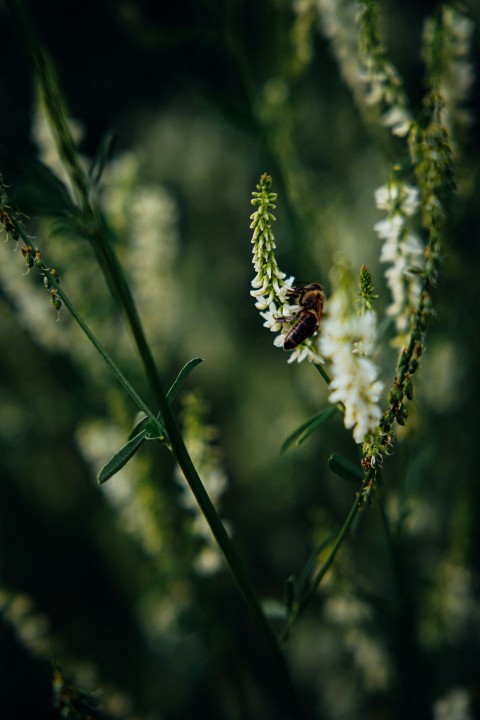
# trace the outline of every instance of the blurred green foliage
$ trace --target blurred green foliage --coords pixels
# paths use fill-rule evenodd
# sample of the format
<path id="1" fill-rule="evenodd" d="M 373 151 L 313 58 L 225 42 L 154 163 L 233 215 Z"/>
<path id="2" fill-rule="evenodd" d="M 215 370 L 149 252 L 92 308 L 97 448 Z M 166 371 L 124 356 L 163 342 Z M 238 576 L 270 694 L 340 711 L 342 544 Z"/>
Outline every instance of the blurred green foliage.
<path id="1" fill-rule="evenodd" d="M 378 218 L 372 192 L 388 178 L 389 163 L 399 155 L 397 141 L 368 129 L 342 80 L 326 40 L 316 31 L 312 37 L 313 58 L 301 74 L 292 71 L 290 2 L 209 1 L 172 4 L 139 2 L 64 2 L 26 3 L 57 69 L 70 113 L 83 126 L 82 155 L 91 158 L 105 131 L 116 128 L 119 138 L 104 186 L 119 182 L 120 160 L 128 152 L 134 159 L 134 178 L 126 193 L 158 188 L 170 214 L 157 239 L 172 231 L 171 251 L 158 261 L 158 288 L 142 288 L 142 276 L 129 253 L 126 237 L 136 218 L 124 204 L 117 229 L 119 255 L 143 299 L 147 326 L 167 387 L 189 357 L 205 358 L 186 383 L 209 403 L 208 421 L 218 429 L 211 439 L 229 482 L 219 503 L 261 598 L 281 603 L 285 579 L 300 572 L 312 550 L 344 522 L 355 488 L 329 470 L 328 456 L 339 451 L 355 462 L 358 450 L 336 415 L 303 443 L 280 455 L 281 445 L 298 426 L 327 406 L 327 390 L 312 366 L 288 366 L 263 329 L 251 298 L 250 194 L 262 171 L 271 171 L 278 197 L 276 236 L 280 266 L 302 280 L 326 282 L 332 258 L 340 251 L 357 271 L 364 262 L 372 269 L 383 305 L 387 295 L 373 225 Z M 191 531 L 192 513 L 178 502 L 180 491 L 171 456 L 147 442 L 126 478 L 112 478 L 103 492 L 95 483 L 96 463 L 123 445 L 136 420 L 134 411 L 62 310 L 59 323 L 41 287 L 36 301 L 26 293 L 41 282 L 32 272 L 28 277 L 11 241 L 1 249 L 2 283 L 0 290 L 0 578 L 4 622 L 0 625 L 0 717 L 4 720 L 58 718 L 52 704 L 50 654 L 81 685 L 100 689 L 110 717 L 227 720 L 283 717 L 268 659 L 227 572 L 205 575 L 193 571 L 199 541 Z M 478 119 L 458 142 L 456 193 L 425 358 L 416 380 L 412 417 L 385 466 L 383 496 L 363 513 L 353 536 L 285 647 L 293 676 L 311 718 L 469 718 L 480 716 L 479 516 L 480 500 L 477 418 L 479 410 L 479 144 Z M 0 5 L 3 32 L 0 131 L 0 167 L 48 262 L 58 264 L 65 286 L 143 395 L 148 395 L 137 358 L 92 261 L 89 248 L 64 225 L 69 201 L 62 185 L 38 160 L 31 132 L 36 103 L 26 52 Z M 417 109 L 422 95 L 422 67 L 418 52 L 422 23 L 433 2 L 380 2 L 389 49 Z M 389 383 L 396 355 L 388 348 L 380 357 Z M 38 305 L 39 321 L 27 320 L 21 298 Z M 478 24 L 480 11 L 473 1 L 467 8 Z M 477 119 L 480 111 L 477 91 L 470 104 Z M 146 544 L 140 530 L 156 522 Z M 479 33 L 476 29 L 473 49 L 478 68 Z M 99 445 L 85 453 L 85 434 Z"/>

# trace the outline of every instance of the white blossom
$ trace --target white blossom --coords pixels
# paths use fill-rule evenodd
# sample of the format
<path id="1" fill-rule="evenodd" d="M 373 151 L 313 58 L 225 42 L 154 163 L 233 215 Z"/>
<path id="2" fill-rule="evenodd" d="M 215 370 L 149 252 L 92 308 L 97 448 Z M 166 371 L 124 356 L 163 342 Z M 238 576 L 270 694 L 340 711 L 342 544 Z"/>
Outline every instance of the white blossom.
<path id="1" fill-rule="evenodd" d="M 178 283 L 175 277 L 174 268 L 178 258 L 178 210 L 175 200 L 164 187 L 158 184 L 142 182 L 142 171 L 138 159 L 127 152 L 110 164 L 105 173 L 106 185 L 102 193 L 102 203 L 108 217 L 115 230 L 126 239 L 127 243 L 122 260 L 128 272 L 129 280 L 144 323 L 155 352 L 165 345 L 165 338 L 175 339 L 179 322 Z"/>
<path id="2" fill-rule="evenodd" d="M 411 312 L 416 308 L 421 292 L 421 278 L 420 273 L 423 267 L 424 255 L 424 248 L 420 237 L 411 231 L 408 226 L 408 221 L 415 213 L 419 206 L 419 192 L 417 188 L 397 181 L 393 181 L 375 190 L 375 197 L 377 208 L 387 211 L 387 217 L 375 223 L 374 228 L 378 235 L 384 242 L 381 249 L 380 262 L 388 264 L 385 274 L 393 302 L 387 307 L 387 314 L 394 319 L 398 335 L 394 344 L 401 344 L 408 329 Z"/>
<path id="3" fill-rule="evenodd" d="M 467 689 L 459 687 L 451 689 L 439 700 L 434 704 L 433 711 L 433 716 L 434 720 L 474 720 L 474 715 L 472 711 L 472 706 L 470 694 Z"/>
<path id="4" fill-rule="evenodd" d="M 385 385 L 378 379 L 379 371 L 370 356 L 373 351 L 376 333 L 376 313 L 370 310 L 361 314 L 356 314 L 352 277 L 344 271 L 341 280 L 332 283 L 335 289 L 330 298 L 322 328 L 319 344 L 321 354 L 331 362 L 330 373 L 331 377 L 329 401 L 334 404 L 342 403 L 344 407 L 344 423 L 346 428 L 353 429 L 353 436 L 356 443 L 361 443 L 369 432 L 373 430 L 381 416 L 381 410 L 378 404 Z"/>
<path id="5" fill-rule="evenodd" d="M 392 134 L 401 137 L 405 137 L 409 131 L 412 123 L 412 119 L 410 113 L 406 109 L 400 105 L 393 105 L 382 115 L 381 120 L 383 125 L 391 129 Z"/>
<path id="6" fill-rule="evenodd" d="M 288 334 L 302 309 L 300 305 L 289 301 L 296 296 L 291 293 L 294 283 L 294 278 L 288 276 L 279 269 L 275 256 L 276 247 L 271 225 L 275 218 L 271 211 L 275 208 L 276 193 L 269 193 L 271 177 L 263 175 L 251 202 L 258 208 L 251 216 L 250 228 L 253 229 L 252 243 L 253 247 L 253 263 L 256 274 L 252 282 L 252 289 L 250 293 L 256 300 L 255 305 L 264 321 L 264 327 L 277 334 L 274 340 L 274 346 L 283 348 L 285 340 Z M 306 360 L 316 363 L 322 363 L 323 359 L 316 350 L 312 341 L 308 340 L 302 343 L 289 354 L 288 363 Z"/>
<path id="7" fill-rule="evenodd" d="M 413 216 L 418 209 L 420 201 L 419 196 L 419 189 L 413 186 L 396 182 L 392 182 L 378 188 L 375 192 L 375 198 L 376 204 L 379 209 L 387 210 L 391 214 L 398 212 L 408 217 Z"/>

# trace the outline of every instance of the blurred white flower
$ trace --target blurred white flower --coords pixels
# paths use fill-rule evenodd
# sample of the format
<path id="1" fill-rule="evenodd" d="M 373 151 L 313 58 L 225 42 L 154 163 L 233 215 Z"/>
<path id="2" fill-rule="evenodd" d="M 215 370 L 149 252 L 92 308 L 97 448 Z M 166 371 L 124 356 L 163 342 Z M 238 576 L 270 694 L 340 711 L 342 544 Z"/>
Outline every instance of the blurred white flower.
<path id="1" fill-rule="evenodd" d="M 409 230 L 408 221 L 415 213 L 419 206 L 419 192 L 416 187 L 393 180 L 375 191 L 376 206 L 380 209 L 387 211 L 387 217 L 375 223 L 374 228 L 378 235 L 384 242 L 380 255 L 380 262 L 390 264 L 384 273 L 393 299 L 387 310 L 387 314 L 394 318 L 397 332 L 394 344 L 401 345 L 404 341 L 404 336 L 408 329 L 411 312 L 416 308 L 421 292 L 421 273 L 424 261 L 424 248 L 421 239 Z"/>
<path id="2" fill-rule="evenodd" d="M 329 300 L 325 318 L 322 324 L 322 331 L 319 342 L 320 353 L 331 362 L 331 377 L 329 401 L 333 403 L 342 403 L 344 407 L 344 423 L 346 428 L 353 429 L 353 436 L 356 443 L 361 443 L 367 434 L 374 429 L 381 416 L 381 410 L 378 404 L 385 385 L 378 379 L 379 370 L 370 356 L 373 350 L 376 333 L 376 314 L 371 310 L 359 315 L 355 310 L 355 294 L 351 274 L 344 270 L 336 273 L 332 283 L 334 290 Z"/>
<path id="3" fill-rule="evenodd" d="M 401 137 L 405 137 L 409 132 L 412 122 L 412 118 L 408 111 L 403 107 L 399 105 L 397 106 L 393 105 L 382 115 L 381 120 L 383 125 L 391 129 L 392 134 Z"/>
<path id="4" fill-rule="evenodd" d="M 352 596 L 335 594 L 326 598 L 324 611 L 327 621 L 340 629 L 344 645 L 350 653 L 366 689 L 372 691 L 385 689 L 388 685 L 392 675 L 391 660 L 386 647 L 371 629 L 374 621 L 372 609 L 366 602 Z"/>
<path id="5" fill-rule="evenodd" d="M 133 153 L 124 153 L 108 165 L 104 176 L 105 186 L 102 190 L 101 200 L 109 221 L 125 242 L 125 249 L 122 257 L 139 311 L 154 351 L 158 353 L 168 339 L 174 342 L 180 324 L 179 319 L 180 311 L 178 299 L 179 288 L 174 269 L 179 250 L 178 235 L 178 209 L 175 200 L 162 185 L 143 182 L 141 164 Z"/>
<path id="6" fill-rule="evenodd" d="M 470 695 L 466 689 L 460 688 L 456 688 L 451 690 L 442 698 L 434 704 L 433 713 L 434 720 L 474 720 L 474 716 L 472 712 Z"/>
<path id="7" fill-rule="evenodd" d="M 408 217 L 413 216 L 418 209 L 420 201 L 419 198 L 419 189 L 406 183 L 392 182 L 378 188 L 375 192 L 375 198 L 376 204 L 379 209 L 387 210 L 391 214 L 398 212 Z"/>

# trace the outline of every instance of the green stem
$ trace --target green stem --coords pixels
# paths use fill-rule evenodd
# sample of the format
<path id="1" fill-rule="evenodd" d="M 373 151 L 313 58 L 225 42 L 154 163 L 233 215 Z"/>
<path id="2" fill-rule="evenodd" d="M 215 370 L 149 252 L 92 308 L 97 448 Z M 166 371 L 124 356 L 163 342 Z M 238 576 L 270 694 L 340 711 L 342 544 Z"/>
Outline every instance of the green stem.
<path id="1" fill-rule="evenodd" d="M 44 94 L 47 112 L 54 131 L 60 155 L 64 160 L 71 181 L 79 196 L 82 215 L 88 235 L 113 295 L 118 299 L 124 310 L 154 397 L 165 424 L 172 450 L 223 554 L 235 581 L 251 614 L 271 651 L 279 673 L 278 680 L 288 702 L 298 717 L 302 715 L 283 655 L 276 638 L 253 589 L 241 560 L 223 525 L 204 487 L 189 455 L 175 417 L 167 400 L 155 362 L 146 339 L 137 309 L 115 253 L 110 243 L 110 232 L 100 209 L 95 205 L 90 181 L 79 162 L 74 142 L 69 129 L 52 69 L 30 25 L 30 21 L 17 0 L 5 0 L 15 26 L 23 36 L 31 55 L 35 71 Z M 72 306 L 65 294 L 59 289 L 59 295 L 70 311 Z"/>
<path id="2" fill-rule="evenodd" d="M 313 580 L 308 590 L 303 597 L 297 603 L 289 618 L 287 627 L 282 636 L 284 643 L 288 638 L 294 624 L 307 605 L 317 589 L 325 575 L 335 560 L 336 555 L 360 509 L 358 499 L 356 498 L 344 523 L 337 536 L 327 559 Z"/>
<path id="3" fill-rule="evenodd" d="M 331 381 L 331 378 L 327 372 L 321 364 L 314 363 L 315 367 L 322 377 L 327 385 L 330 385 Z"/>
<path id="4" fill-rule="evenodd" d="M 42 268 L 42 273 L 47 277 L 65 306 L 69 311 L 81 329 L 114 373 L 121 385 L 134 401 L 140 410 L 151 419 L 156 421 L 156 416 L 138 394 L 120 370 L 104 347 L 92 332 L 81 316 L 77 311 L 70 299 L 60 285 L 46 268 Z"/>
<path id="5" fill-rule="evenodd" d="M 382 495 L 380 495 L 379 502 L 379 507 L 386 536 L 387 544 L 391 559 L 395 584 L 397 589 L 397 597 L 401 599 L 403 591 L 401 574 L 401 566 L 400 557 L 395 539 L 393 535 L 392 530 Z"/>

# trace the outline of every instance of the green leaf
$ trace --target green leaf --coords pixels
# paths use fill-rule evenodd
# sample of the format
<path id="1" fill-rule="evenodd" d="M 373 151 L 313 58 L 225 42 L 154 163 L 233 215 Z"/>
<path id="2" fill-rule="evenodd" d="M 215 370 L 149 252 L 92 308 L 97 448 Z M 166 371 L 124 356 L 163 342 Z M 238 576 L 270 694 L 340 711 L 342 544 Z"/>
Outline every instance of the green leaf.
<path id="1" fill-rule="evenodd" d="M 143 430 L 135 436 L 105 464 L 99 473 L 97 479 L 100 484 L 105 482 L 120 470 L 133 456 L 135 454 L 146 439 L 146 430 Z"/>
<path id="2" fill-rule="evenodd" d="M 133 428 L 128 437 L 128 441 L 130 441 L 131 440 L 143 430 L 145 429 L 149 419 L 147 416 L 143 415 L 143 416 L 136 424 Z"/>
<path id="3" fill-rule="evenodd" d="M 160 415 L 155 421 L 145 416 L 141 418 L 131 431 L 128 437 L 129 441 L 141 432 L 145 430 L 145 439 L 149 440 L 161 438 L 165 435 L 165 430 Z"/>
<path id="4" fill-rule="evenodd" d="M 176 379 L 168 391 L 167 396 L 167 401 L 171 404 L 182 387 L 188 376 L 195 366 L 202 362 L 204 360 L 201 358 L 194 358 L 187 362 L 178 375 Z"/>
<path id="5" fill-rule="evenodd" d="M 150 419 L 145 425 L 146 436 L 145 437 L 146 440 L 152 440 L 165 439 L 166 433 L 161 416 L 159 418 L 154 420 Z"/>
<path id="6" fill-rule="evenodd" d="M 328 460 L 328 464 L 333 473 L 347 480 L 357 482 L 364 479 L 365 475 L 359 466 L 348 459 L 340 453 L 333 453 Z"/>
<path id="7" fill-rule="evenodd" d="M 281 452 L 285 451 L 294 443 L 298 446 L 307 439 L 314 430 L 333 416 L 338 410 L 337 406 L 331 406 L 309 419 L 293 432 L 284 442 L 281 447 Z"/>
<path id="8" fill-rule="evenodd" d="M 156 440 L 165 436 L 165 428 L 161 414 L 159 413 L 155 421 L 145 416 L 140 419 L 129 435 L 128 440 L 133 440 L 140 432 L 144 432 L 144 440 Z M 188 376 L 195 366 L 204 360 L 200 358 L 193 358 L 183 367 L 167 394 L 167 401 L 171 404 L 182 387 Z"/>
<path id="9" fill-rule="evenodd" d="M 89 169 L 89 175 L 92 183 L 96 185 L 100 180 L 106 165 L 112 155 L 114 146 L 118 136 L 117 132 L 110 130 L 104 134 L 96 151 Z"/>
<path id="10" fill-rule="evenodd" d="M 131 458 L 138 450 L 145 440 L 154 440 L 163 438 L 165 434 L 165 430 L 161 415 L 159 414 L 158 418 L 154 420 L 145 416 L 140 419 L 133 429 L 129 436 L 127 444 L 120 449 L 104 466 L 97 477 L 100 484 L 105 482 L 120 470 Z M 194 358 L 187 363 L 182 369 L 167 394 L 167 399 L 169 403 L 173 402 L 188 376 L 195 366 L 202 362 L 202 358 Z"/>

